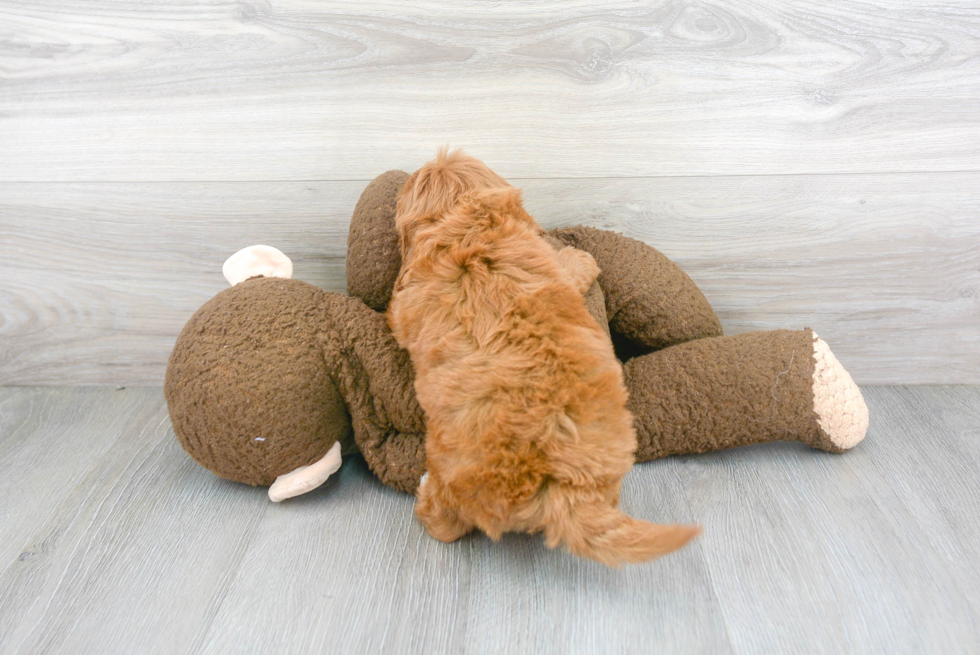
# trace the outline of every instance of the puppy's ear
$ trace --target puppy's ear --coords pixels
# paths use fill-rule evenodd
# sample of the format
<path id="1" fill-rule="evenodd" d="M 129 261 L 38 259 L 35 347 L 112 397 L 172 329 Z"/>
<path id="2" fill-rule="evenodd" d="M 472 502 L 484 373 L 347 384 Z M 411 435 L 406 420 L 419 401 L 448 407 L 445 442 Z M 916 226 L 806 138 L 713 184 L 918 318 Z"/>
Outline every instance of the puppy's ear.
<path id="1" fill-rule="evenodd" d="M 528 213 L 524 210 L 521 190 L 514 187 L 505 187 L 498 190 L 498 201 L 502 210 L 512 213 L 517 217 L 528 220 L 533 220 Z"/>
<path id="2" fill-rule="evenodd" d="M 510 186 L 505 186 L 479 190 L 473 194 L 473 199 L 477 205 L 481 205 L 485 208 L 525 223 L 536 225 L 535 220 L 526 211 L 523 206 L 521 189 Z"/>

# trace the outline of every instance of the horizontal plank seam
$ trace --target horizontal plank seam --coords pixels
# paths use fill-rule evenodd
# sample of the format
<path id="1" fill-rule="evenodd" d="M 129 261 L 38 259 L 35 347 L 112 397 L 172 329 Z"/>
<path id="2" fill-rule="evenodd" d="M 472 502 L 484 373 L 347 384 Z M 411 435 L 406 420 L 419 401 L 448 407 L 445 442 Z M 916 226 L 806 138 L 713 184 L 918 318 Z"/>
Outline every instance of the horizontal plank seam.
<path id="1" fill-rule="evenodd" d="M 806 177 L 920 175 L 959 174 L 975 174 L 980 173 L 979 169 L 882 171 L 788 173 L 746 173 L 712 174 L 658 175 L 628 175 L 571 177 L 567 176 L 541 177 L 516 176 L 510 179 L 517 181 L 613 180 L 674 179 L 772 177 Z M 359 178 L 272 179 L 184 180 L 149 179 L 145 180 L 0 180 L 0 185 L 47 184 L 242 184 L 269 183 L 339 183 L 370 182 L 373 178 Z"/>

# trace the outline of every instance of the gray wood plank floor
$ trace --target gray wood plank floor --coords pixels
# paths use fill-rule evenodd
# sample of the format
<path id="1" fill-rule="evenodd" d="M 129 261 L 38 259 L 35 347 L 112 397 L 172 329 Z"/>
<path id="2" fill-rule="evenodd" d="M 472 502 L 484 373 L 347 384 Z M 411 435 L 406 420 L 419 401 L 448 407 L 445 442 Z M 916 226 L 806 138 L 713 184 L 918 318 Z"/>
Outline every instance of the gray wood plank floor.
<path id="1" fill-rule="evenodd" d="M 622 501 L 630 513 L 650 520 L 699 522 L 706 531 L 692 546 L 655 563 L 614 571 L 546 548 L 537 537 L 510 535 L 495 544 L 476 534 L 449 546 L 431 540 L 412 516 L 413 499 L 381 486 L 358 458 L 347 461 L 336 479 L 308 496 L 273 506 L 263 491 L 220 480 L 190 461 L 174 439 L 159 388 L 100 389 L 0 387 L 0 652 L 126 653 L 310 652 L 513 653 L 737 652 L 892 653 L 980 652 L 980 476 L 980 387 L 881 387 L 864 389 L 873 419 L 867 439 L 842 457 L 809 450 L 796 444 L 776 444 L 641 464 L 627 476 Z"/>

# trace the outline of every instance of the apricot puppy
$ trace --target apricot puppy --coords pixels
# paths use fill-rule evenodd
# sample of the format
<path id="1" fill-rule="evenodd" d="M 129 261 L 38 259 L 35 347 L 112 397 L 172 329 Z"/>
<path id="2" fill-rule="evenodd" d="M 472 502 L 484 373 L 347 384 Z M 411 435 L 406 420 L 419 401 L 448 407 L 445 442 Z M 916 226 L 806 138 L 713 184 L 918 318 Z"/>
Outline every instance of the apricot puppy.
<path id="1" fill-rule="evenodd" d="M 609 340 L 585 308 L 583 293 L 600 272 L 590 255 L 571 249 L 556 252 L 542 237 L 542 229 L 522 207 L 520 192 L 472 156 L 445 150 L 408 179 L 398 199 L 397 220 L 403 263 L 388 311 L 388 321 L 399 343 L 408 350 L 415 367 L 417 395 L 427 420 L 426 451 L 428 472 L 417 493 L 416 514 L 434 538 L 451 542 L 477 527 L 495 541 L 506 531 L 544 532 L 548 547 L 564 544 L 573 553 L 611 565 L 648 560 L 679 548 L 699 532 L 696 527 L 656 525 L 631 518 L 618 509 L 621 480 L 633 464 L 636 441 L 620 367 Z"/>

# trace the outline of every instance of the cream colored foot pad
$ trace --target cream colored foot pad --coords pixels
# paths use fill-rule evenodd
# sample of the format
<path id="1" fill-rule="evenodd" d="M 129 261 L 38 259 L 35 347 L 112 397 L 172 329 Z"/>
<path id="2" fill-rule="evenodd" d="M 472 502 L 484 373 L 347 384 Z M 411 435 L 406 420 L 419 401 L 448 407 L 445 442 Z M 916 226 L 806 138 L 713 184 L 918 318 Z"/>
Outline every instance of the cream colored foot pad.
<path id="1" fill-rule="evenodd" d="M 815 366 L 813 378 L 814 408 L 820 428 L 828 435 L 833 443 L 842 449 L 851 449 L 864 438 L 869 424 L 868 410 L 860 390 L 849 374 L 834 356 L 827 344 L 814 333 L 814 353 Z"/>

